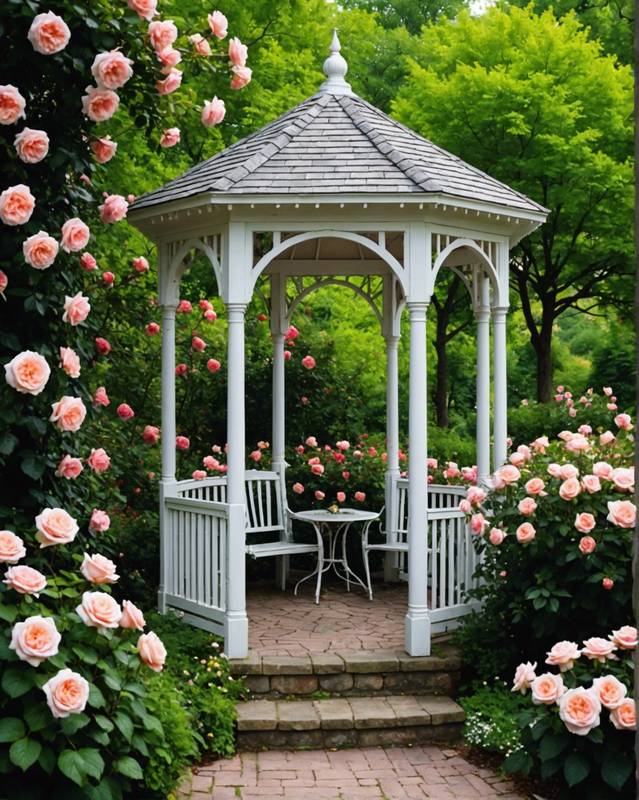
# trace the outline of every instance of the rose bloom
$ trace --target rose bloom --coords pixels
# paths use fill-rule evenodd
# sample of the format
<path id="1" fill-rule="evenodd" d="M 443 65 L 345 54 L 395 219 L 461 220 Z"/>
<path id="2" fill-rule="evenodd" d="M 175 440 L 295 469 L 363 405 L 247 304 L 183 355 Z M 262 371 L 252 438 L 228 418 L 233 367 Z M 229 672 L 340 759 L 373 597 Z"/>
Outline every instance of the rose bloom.
<path id="1" fill-rule="evenodd" d="M 542 436 L 534 440 L 532 444 L 533 449 L 537 452 L 543 454 L 545 453 L 545 448 L 549 447 L 549 442 L 548 437 Z"/>
<path id="2" fill-rule="evenodd" d="M 18 156 L 23 162 L 31 164 L 40 162 L 45 158 L 49 150 L 49 138 L 45 131 L 33 129 L 26 127 L 14 138 L 14 145 Z"/>
<path id="3" fill-rule="evenodd" d="M 489 539 L 490 543 L 496 546 L 502 544 L 506 535 L 505 532 L 498 528 L 493 527 L 490 531 L 489 535 Z"/>
<path id="4" fill-rule="evenodd" d="M 310 355 L 308 355 L 303 358 L 301 362 L 302 366 L 309 370 L 313 369 L 316 365 L 316 360 Z"/>
<path id="5" fill-rule="evenodd" d="M 614 442 L 616 438 L 612 432 L 608 430 L 603 433 L 599 436 L 599 441 L 602 446 L 605 446 Z"/>
<path id="6" fill-rule="evenodd" d="M 178 35 L 178 31 L 172 20 L 165 21 L 155 21 L 150 23 L 148 27 L 148 34 L 152 47 L 157 51 L 161 51 L 170 46 L 174 43 Z"/>
<path id="7" fill-rule="evenodd" d="M 83 561 L 80 570 L 85 579 L 94 584 L 107 584 L 115 583 L 119 578 L 116 572 L 116 566 L 111 560 L 99 554 L 95 554 L 91 556 L 85 552 Z"/>
<path id="8" fill-rule="evenodd" d="M 160 331 L 160 327 L 158 323 L 154 322 L 150 322 L 146 327 L 145 330 L 148 335 L 157 335 Z"/>
<path id="9" fill-rule="evenodd" d="M 547 470 L 548 474 L 555 478 L 561 478 L 561 465 L 554 463 L 548 464 Z"/>
<path id="10" fill-rule="evenodd" d="M 584 475 L 582 479 L 582 485 L 585 491 L 591 494 L 601 491 L 601 484 L 599 478 L 595 475 Z"/>
<path id="11" fill-rule="evenodd" d="M 234 66 L 232 69 L 233 76 L 231 80 L 230 87 L 233 90 L 240 90 L 250 83 L 252 76 L 252 71 L 250 68 L 243 66 Z"/>
<path id="12" fill-rule="evenodd" d="M 98 207 L 100 213 L 100 217 L 103 223 L 112 224 L 121 220 L 127 216 L 128 204 L 125 198 L 120 195 L 115 194 L 106 196 L 103 204 Z"/>
<path id="13" fill-rule="evenodd" d="M 119 97 L 116 92 L 106 89 L 90 86 L 86 88 L 86 94 L 82 96 L 83 113 L 93 122 L 103 122 L 111 118 L 117 112 L 119 105 Z"/>
<path id="14" fill-rule="evenodd" d="M 596 527 L 596 521 L 593 515 L 587 512 L 581 512 L 576 515 L 574 526 L 580 533 L 589 533 Z"/>
<path id="15" fill-rule="evenodd" d="M 589 536 L 585 536 L 580 539 L 579 544 L 579 549 L 583 555 L 587 555 L 592 553 L 596 548 L 596 541 L 593 537 Z"/>
<path id="16" fill-rule="evenodd" d="M 365 493 L 361 491 L 356 491 L 353 496 L 356 501 L 359 502 L 364 502 L 366 498 L 366 494 Z"/>
<path id="17" fill-rule="evenodd" d="M 61 637 L 57 629 L 53 618 L 36 615 L 15 624 L 13 628 L 9 649 L 14 650 L 20 659 L 36 667 L 43 661 L 57 654 Z"/>
<path id="18" fill-rule="evenodd" d="M 65 718 L 73 714 L 78 714 L 83 712 L 88 701 L 89 693 L 89 685 L 85 678 L 70 669 L 66 668 L 61 670 L 54 676 L 42 685 L 42 689 L 45 693 L 50 711 L 55 718 Z"/>
<path id="19" fill-rule="evenodd" d="M 602 479 L 611 479 L 613 471 L 613 467 L 606 462 L 601 461 L 594 464 L 592 470 L 594 475 Z"/>
<path id="20" fill-rule="evenodd" d="M 35 519 L 35 524 L 37 529 L 36 540 L 40 542 L 40 549 L 50 546 L 69 543 L 74 540 L 79 529 L 76 520 L 72 517 L 64 510 L 60 508 L 45 508 Z"/>
<path id="21" fill-rule="evenodd" d="M 497 470 L 495 474 L 495 477 L 506 486 L 518 481 L 521 475 L 519 469 L 513 465 L 506 464 Z"/>
<path id="22" fill-rule="evenodd" d="M 317 447 L 318 443 L 316 437 L 312 436 L 310 436 L 305 440 L 305 444 L 310 447 Z"/>
<path id="23" fill-rule="evenodd" d="M 91 72 L 94 77 L 98 87 L 115 90 L 121 87 L 130 79 L 133 74 L 131 66 L 133 61 L 125 56 L 118 50 L 111 50 L 113 51 L 100 53 L 95 56 L 91 69 Z"/>
<path id="24" fill-rule="evenodd" d="M 195 34 L 189 37 L 189 41 L 193 46 L 195 53 L 201 56 L 207 57 L 211 55 L 212 51 L 209 43 L 204 37 L 199 34 Z"/>
<path id="25" fill-rule="evenodd" d="M 636 507 L 634 503 L 625 500 L 621 501 L 607 502 L 609 513 L 606 519 L 619 527 L 630 529 L 635 527 L 636 515 Z"/>
<path id="26" fill-rule="evenodd" d="M 259 462 L 262 458 L 262 454 L 259 450 L 255 450 L 250 453 L 249 457 L 255 462 Z"/>
<path id="27" fill-rule="evenodd" d="M 612 481 L 617 489 L 624 491 L 631 491 L 634 487 L 635 479 L 634 472 L 634 468 L 624 468 L 620 467 L 614 469 L 611 476 Z"/>
<path id="28" fill-rule="evenodd" d="M 82 462 L 79 458 L 73 457 L 67 454 L 61 459 L 55 472 L 56 477 L 62 477 L 66 479 L 76 479 L 83 470 Z"/>
<path id="29" fill-rule="evenodd" d="M 12 226 L 22 225 L 29 221 L 35 207 L 35 199 L 27 185 L 20 184 L 5 189 L 0 195 L 0 218 L 4 224 Z"/>
<path id="30" fill-rule="evenodd" d="M 459 504 L 458 508 L 462 513 L 466 514 L 470 514 L 472 510 L 472 506 L 469 500 L 463 499 Z"/>
<path id="31" fill-rule="evenodd" d="M 626 650 L 636 649 L 638 641 L 637 628 L 633 626 L 626 625 L 615 631 L 609 636 L 611 640 L 619 649 Z"/>
<path id="32" fill-rule="evenodd" d="M 16 87 L 10 84 L 5 85 L 0 85 L 0 124 L 7 125 L 13 124 L 21 117 L 25 117 L 25 100 Z"/>
<path id="33" fill-rule="evenodd" d="M 112 596 L 100 591 L 83 593 L 81 604 L 76 608 L 76 612 L 81 618 L 85 625 L 98 628 L 98 630 L 102 630 L 110 628 L 117 628 L 121 618 L 122 612 L 119 605 Z"/>
<path id="34" fill-rule="evenodd" d="M 159 142 L 160 146 L 164 148 L 169 148 L 174 146 L 180 142 L 180 128 L 175 127 L 164 129 L 164 130 Z"/>
<path id="35" fill-rule="evenodd" d="M 537 666 L 537 662 L 533 663 L 528 662 L 522 663 L 516 668 L 513 684 L 511 691 L 514 692 L 520 692 L 523 696 L 530 687 L 536 676 L 535 671 Z"/>
<path id="36" fill-rule="evenodd" d="M 617 708 L 623 701 L 627 694 L 627 687 L 611 674 L 606 676 L 598 677 L 593 679 L 592 689 L 598 697 L 602 705 L 609 709 Z"/>
<path id="37" fill-rule="evenodd" d="M 0 530 L 0 563 L 16 564 L 22 558 L 26 555 L 26 550 L 23 542 L 21 538 L 11 531 L 7 530 Z"/>
<path id="38" fill-rule="evenodd" d="M 105 339 L 101 337 L 96 337 L 95 341 L 96 349 L 99 355 L 108 355 L 111 351 L 111 346 L 109 342 Z"/>
<path id="39" fill-rule="evenodd" d="M 207 477 L 207 475 L 206 471 L 197 469 L 199 470 L 197 470 L 193 471 L 192 476 L 193 480 L 202 480 Z"/>
<path id="40" fill-rule="evenodd" d="M 585 436 L 579 435 L 574 435 L 566 444 L 565 446 L 568 451 L 575 453 L 579 453 L 584 452 L 590 449 L 591 445 L 589 441 Z"/>
<path id="41" fill-rule="evenodd" d="M 81 369 L 80 360 L 78 355 L 72 348 L 64 347 L 60 347 L 59 351 L 60 355 L 60 365 L 69 377 L 76 378 L 80 377 Z"/>
<path id="42" fill-rule="evenodd" d="M 23 394 L 29 394 L 35 396 L 41 393 L 45 387 L 50 377 L 50 368 L 45 358 L 36 352 L 26 350 L 14 357 L 11 361 L 4 365 L 6 382 L 10 387 Z"/>
<path id="43" fill-rule="evenodd" d="M 160 95 L 167 95 L 172 93 L 180 87 L 182 80 L 182 72 L 174 68 L 171 68 L 165 79 L 156 81 L 156 89 Z"/>
<path id="44" fill-rule="evenodd" d="M 49 11 L 50 12 L 38 14 L 33 20 L 28 32 L 27 37 L 36 52 L 46 55 L 54 54 L 64 49 L 67 45 L 71 36 L 70 31 L 67 25 L 61 17 Z"/>
<path id="45" fill-rule="evenodd" d="M 325 472 L 325 467 L 321 464 L 320 463 L 316 463 L 311 465 L 311 472 L 316 475 L 321 475 Z"/>
<path id="46" fill-rule="evenodd" d="M 111 272 L 107 271 L 102 274 L 102 280 L 106 286 L 112 286 L 115 279 L 115 275 Z M 101 341 L 106 341 L 105 339 Z"/>
<path id="47" fill-rule="evenodd" d="M 536 536 L 536 531 L 534 527 L 531 523 L 525 522 L 518 527 L 516 531 L 516 535 L 517 541 L 523 544 L 531 542 Z"/>
<path id="48" fill-rule="evenodd" d="M 142 433 L 142 437 L 143 441 L 147 444 L 155 445 L 159 441 L 160 435 L 160 430 L 158 427 L 150 425 L 146 425 Z"/>
<path id="49" fill-rule="evenodd" d="M 521 467 L 525 462 L 525 456 L 521 453 L 515 452 L 511 454 L 509 459 L 510 463 L 517 467 Z"/>
<path id="50" fill-rule="evenodd" d="M 52 404 L 52 413 L 49 420 L 55 423 L 59 430 L 66 431 L 75 432 L 79 430 L 86 416 L 86 408 L 81 398 L 68 396 L 64 396 L 56 403 Z"/>
<path id="51" fill-rule="evenodd" d="M 135 413 L 131 407 L 127 403 L 123 403 L 118 406 L 117 411 L 118 416 L 123 420 L 128 420 L 134 417 Z"/>
<path id="52" fill-rule="evenodd" d="M 47 581 L 45 576 L 37 570 L 31 567 L 24 565 L 17 565 L 9 568 L 5 574 L 4 584 L 21 594 L 31 594 L 38 597 L 40 592 L 46 587 Z"/>
<path id="53" fill-rule="evenodd" d="M 23 253 L 26 263 L 32 267 L 38 269 L 46 269 L 52 265 L 58 253 L 59 246 L 56 240 L 43 230 L 27 238 L 23 243 Z"/>
<path id="54" fill-rule="evenodd" d="M 617 659 L 613 652 L 617 649 L 615 644 L 609 640 L 598 637 L 592 637 L 584 642 L 585 647 L 580 652 L 591 660 L 603 663 L 608 659 Z"/>
<path id="55" fill-rule="evenodd" d="M 565 464 L 560 467 L 560 471 L 559 476 L 564 481 L 569 479 L 578 477 L 580 471 L 572 464 Z"/>
<path id="56" fill-rule="evenodd" d="M 127 0 L 128 7 L 137 13 L 140 18 L 149 21 L 157 14 L 157 0 Z"/>
<path id="57" fill-rule="evenodd" d="M 80 257 L 80 263 L 83 269 L 87 271 L 92 271 L 97 269 L 97 262 L 93 255 L 85 251 Z"/>
<path id="58" fill-rule="evenodd" d="M 561 675 L 549 673 L 545 673 L 534 678 L 531 683 L 532 702 L 536 705 L 544 704 L 551 705 L 556 703 L 566 690 Z"/>
<path id="59" fill-rule="evenodd" d="M 636 730 L 636 713 L 635 700 L 631 698 L 626 698 L 618 706 L 611 710 L 610 719 L 613 725 L 619 730 Z"/>
<path id="60" fill-rule="evenodd" d="M 127 629 L 143 630 L 146 624 L 146 622 L 142 612 L 131 601 L 125 600 L 122 603 L 122 615 L 120 621 L 120 627 Z"/>
<path id="61" fill-rule="evenodd" d="M 564 640 L 555 644 L 547 654 L 546 663 L 552 666 L 559 666 L 561 672 L 572 669 L 575 660 L 580 657 L 581 653 L 576 643 Z"/>
<path id="62" fill-rule="evenodd" d="M 248 53 L 247 47 L 237 37 L 233 37 L 229 42 L 228 53 L 229 60 L 233 66 L 245 67 Z"/>
<path id="63" fill-rule="evenodd" d="M 65 252 L 79 252 L 85 248 L 90 238 L 90 231 L 87 225 L 79 218 L 75 217 L 66 221 L 62 227 L 61 232 L 61 245 Z"/>
<path id="64" fill-rule="evenodd" d="M 143 634 L 139 637 L 137 647 L 141 660 L 154 671 L 159 672 L 162 670 L 166 659 L 167 652 L 162 642 L 154 632 L 150 632 L 147 634 Z"/>
<path id="65" fill-rule="evenodd" d="M 113 141 L 109 135 L 101 138 L 94 139 L 91 143 L 91 149 L 97 162 L 101 164 L 107 163 L 112 159 L 116 152 L 118 147 L 117 142 Z"/>
<path id="66" fill-rule="evenodd" d="M 470 527 L 473 533 L 477 535 L 483 535 L 484 530 L 488 526 L 488 522 L 481 513 L 477 513 L 472 515 L 470 522 Z"/>
<path id="67" fill-rule="evenodd" d="M 206 469 L 211 470 L 217 469 L 219 466 L 219 461 L 212 456 L 207 455 L 203 459 L 203 465 Z"/>
<path id="68" fill-rule="evenodd" d="M 95 406 L 100 406 L 100 405 L 105 407 L 109 405 L 110 401 L 106 392 L 105 387 L 101 386 L 96 389 L 93 401 Z"/>
<path id="69" fill-rule="evenodd" d="M 208 15 L 208 23 L 212 33 L 219 39 L 223 39 L 227 36 L 228 21 L 225 15 L 220 10 L 215 10 L 213 13 Z"/>
<path id="70" fill-rule="evenodd" d="M 201 116 L 201 123 L 207 127 L 211 127 L 217 125 L 223 121 L 226 113 L 225 103 L 216 96 L 214 96 L 212 100 L 203 102 L 204 104 Z"/>
<path id="71" fill-rule="evenodd" d="M 185 451 L 189 449 L 190 445 L 190 441 L 188 437 L 179 435 L 176 438 L 176 448 Z"/>
<path id="72" fill-rule="evenodd" d="M 292 489 L 294 493 L 298 494 L 302 494 L 305 490 L 303 484 L 302 484 L 298 482 L 294 484 L 293 483 Z"/>
<path id="73" fill-rule="evenodd" d="M 541 478 L 535 477 L 527 481 L 525 485 L 525 489 L 527 493 L 532 496 L 546 496 L 547 493 L 544 491 L 545 487 L 545 483 Z"/>
<path id="74" fill-rule="evenodd" d="M 0 295 L 6 300 L 4 293 L 8 285 L 8 279 L 5 272 L 0 269 Z"/>
<path id="75" fill-rule="evenodd" d="M 559 701 L 559 715 L 569 731 L 577 735 L 585 736 L 600 723 L 601 702 L 595 693 L 582 687 L 567 690 Z"/>
<path id="76" fill-rule="evenodd" d="M 194 336 L 192 339 L 191 346 L 194 351 L 201 352 L 206 349 L 206 343 L 200 337 Z"/>
<path id="77" fill-rule="evenodd" d="M 314 494 L 315 499 L 319 501 L 323 500 L 325 498 L 325 494 L 323 491 L 317 490 L 316 490 Z"/>
<path id="78" fill-rule="evenodd" d="M 346 498 L 346 494 L 342 491 L 338 491 L 336 494 L 336 498 L 337 502 L 341 503 L 345 502 Z"/>
<path id="79" fill-rule="evenodd" d="M 577 478 L 569 478 L 560 485 L 559 494 L 562 499 L 566 501 L 570 501 L 576 498 L 581 493 L 581 487 Z"/>
<path id="80" fill-rule="evenodd" d="M 605 590 L 610 591 L 614 586 L 614 581 L 610 578 L 605 576 L 602 580 L 602 586 Z"/>
<path id="81" fill-rule="evenodd" d="M 214 321 L 217 319 L 217 315 L 215 311 L 212 309 L 208 309 L 204 311 L 203 316 L 207 321 Z M 285 351 L 285 360 L 286 358 L 286 352 L 288 351 Z"/>
<path id="82" fill-rule="evenodd" d="M 220 370 L 222 364 L 217 360 L 212 358 L 207 361 L 207 368 L 210 372 L 214 373 Z"/>
<path id="83" fill-rule="evenodd" d="M 176 313 L 192 313 L 192 305 L 189 300 L 184 299 L 180 301 L 176 310 Z"/>
<path id="84" fill-rule="evenodd" d="M 526 497 L 521 500 L 518 505 L 518 509 L 522 515 L 527 516 L 533 515 L 537 508 L 537 504 L 535 500 L 531 497 Z"/>
<path id="85" fill-rule="evenodd" d="M 579 433 L 585 436 L 592 434 L 592 428 L 591 426 L 586 424 L 582 424 L 578 429 L 578 433 Z M 586 401 L 584 397 L 580 398 L 580 402 Z"/>
<path id="86" fill-rule="evenodd" d="M 614 419 L 615 424 L 620 428 L 627 431 L 631 430 L 633 426 L 631 417 L 627 414 L 623 413 L 617 415 Z"/>
<path id="87" fill-rule="evenodd" d="M 95 473 L 100 473 L 105 471 L 110 467 L 111 459 L 103 448 L 99 448 L 97 449 L 92 449 L 89 458 L 86 460 L 89 466 Z"/>
<path id="88" fill-rule="evenodd" d="M 107 513 L 102 510 L 96 509 L 94 507 L 89 523 L 89 528 L 91 532 L 98 533 L 104 532 L 110 528 L 110 519 Z"/>

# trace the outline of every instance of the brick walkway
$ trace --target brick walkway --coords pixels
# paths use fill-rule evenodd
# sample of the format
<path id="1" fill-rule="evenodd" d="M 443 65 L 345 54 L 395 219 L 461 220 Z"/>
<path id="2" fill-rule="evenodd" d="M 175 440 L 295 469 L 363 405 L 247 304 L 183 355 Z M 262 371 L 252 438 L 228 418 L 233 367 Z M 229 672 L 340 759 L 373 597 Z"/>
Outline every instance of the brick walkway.
<path id="1" fill-rule="evenodd" d="M 297 656 L 341 650 L 377 650 L 404 649 L 404 617 L 406 613 L 407 589 L 405 585 L 386 585 L 379 583 L 374 587 L 373 602 L 369 601 L 360 588 L 347 593 L 343 582 L 323 588 L 319 606 L 314 603 L 311 590 L 302 585 L 299 596 L 294 596 L 290 588 L 283 593 L 269 586 L 249 587 L 247 594 L 247 611 L 249 619 L 249 645 L 251 652 L 266 656 L 283 655 Z"/>
<path id="2" fill-rule="evenodd" d="M 332 751 L 314 751 L 246 753 L 199 768 L 178 796 L 182 799 L 201 800 L 303 800 L 423 800 L 523 800 L 510 782 L 504 780 L 491 770 L 472 765 L 455 751 L 429 745 L 410 748 L 367 748 Z"/>

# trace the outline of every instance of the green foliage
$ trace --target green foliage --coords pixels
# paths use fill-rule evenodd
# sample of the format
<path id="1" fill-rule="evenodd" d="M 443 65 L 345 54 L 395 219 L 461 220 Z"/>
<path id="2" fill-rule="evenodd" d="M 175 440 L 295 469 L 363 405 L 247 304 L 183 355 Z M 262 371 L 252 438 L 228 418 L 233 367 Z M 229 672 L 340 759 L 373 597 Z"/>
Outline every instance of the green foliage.
<path id="1" fill-rule="evenodd" d="M 461 698 L 460 703 L 466 713 L 466 720 L 464 728 L 464 737 L 470 745 L 493 753 L 497 753 L 507 757 L 522 750 L 521 734 L 516 717 L 524 708 L 528 708 L 529 702 L 519 694 L 513 694 L 506 683 L 497 681 L 492 684 L 485 684 L 476 689 L 473 693 Z"/>

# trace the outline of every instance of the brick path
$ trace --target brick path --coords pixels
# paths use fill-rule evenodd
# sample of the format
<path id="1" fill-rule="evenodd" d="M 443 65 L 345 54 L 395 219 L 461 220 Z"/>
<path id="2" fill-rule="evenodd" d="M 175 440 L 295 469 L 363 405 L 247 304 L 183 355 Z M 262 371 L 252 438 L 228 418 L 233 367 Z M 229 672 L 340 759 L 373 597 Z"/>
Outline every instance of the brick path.
<path id="1" fill-rule="evenodd" d="M 511 784 L 492 771 L 472 765 L 455 751 L 430 745 L 408 748 L 366 748 L 332 751 L 293 751 L 245 753 L 200 768 L 182 788 L 179 798 L 195 800 L 362 800 L 486 800 L 523 800 Z"/>

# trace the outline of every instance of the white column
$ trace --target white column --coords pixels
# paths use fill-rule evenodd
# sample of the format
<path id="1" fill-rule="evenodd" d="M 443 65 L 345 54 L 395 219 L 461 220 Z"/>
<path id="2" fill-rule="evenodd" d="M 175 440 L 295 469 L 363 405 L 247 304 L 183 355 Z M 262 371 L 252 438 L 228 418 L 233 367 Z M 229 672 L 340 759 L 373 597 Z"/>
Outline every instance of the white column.
<path id="1" fill-rule="evenodd" d="M 493 465 L 495 470 L 507 460 L 507 362 L 506 329 L 507 307 L 493 306 L 492 310 L 493 332 L 494 410 L 494 423 L 493 436 L 494 440 Z"/>
<path id="2" fill-rule="evenodd" d="M 285 363 L 284 357 L 286 320 L 284 314 L 282 299 L 282 279 L 280 275 L 274 274 L 271 278 L 271 327 L 273 354 L 272 373 L 272 469 L 283 476 L 285 469 Z"/>
<path id="3" fill-rule="evenodd" d="M 489 477 L 491 472 L 490 433 L 490 329 L 489 282 L 487 276 L 482 273 L 478 278 L 478 302 L 475 309 L 476 329 L 476 451 L 478 483 L 485 483 Z"/>
<path id="4" fill-rule="evenodd" d="M 248 621 L 246 613 L 245 583 L 245 379 L 244 317 L 246 305 L 238 303 L 228 303 L 227 307 L 228 323 L 228 342 L 227 365 L 228 384 L 227 399 L 227 438 L 228 444 L 227 501 L 230 505 L 228 547 L 227 604 L 225 626 L 225 651 L 230 658 L 242 658 L 248 654 Z"/>
<path id="5" fill-rule="evenodd" d="M 395 516 L 394 502 L 395 498 L 394 484 L 400 474 L 398 453 L 399 447 L 399 435 L 398 356 L 399 336 L 389 334 L 385 336 L 386 346 L 386 444 L 387 458 L 385 478 L 385 508 L 387 536 L 391 534 L 395 527 L 392 523 Z M 384 572 L 385 581 L 389 582 L 397 578 L 397 553 L 388 552 L 385 559 Z"/>
<path id="6" fill-rule="evenodd" d="M 430 616 L 427 593 L 428 552 L 427 509 L 427 407 L 426 316 L 427 304 L 423 302 L 408 302 L 410 321 L 409 431 L 409 485 L 408 572 L 409 576 L 408 609 L 405 620 L 405 649 L 412 656 L 430 655 Z"/>

